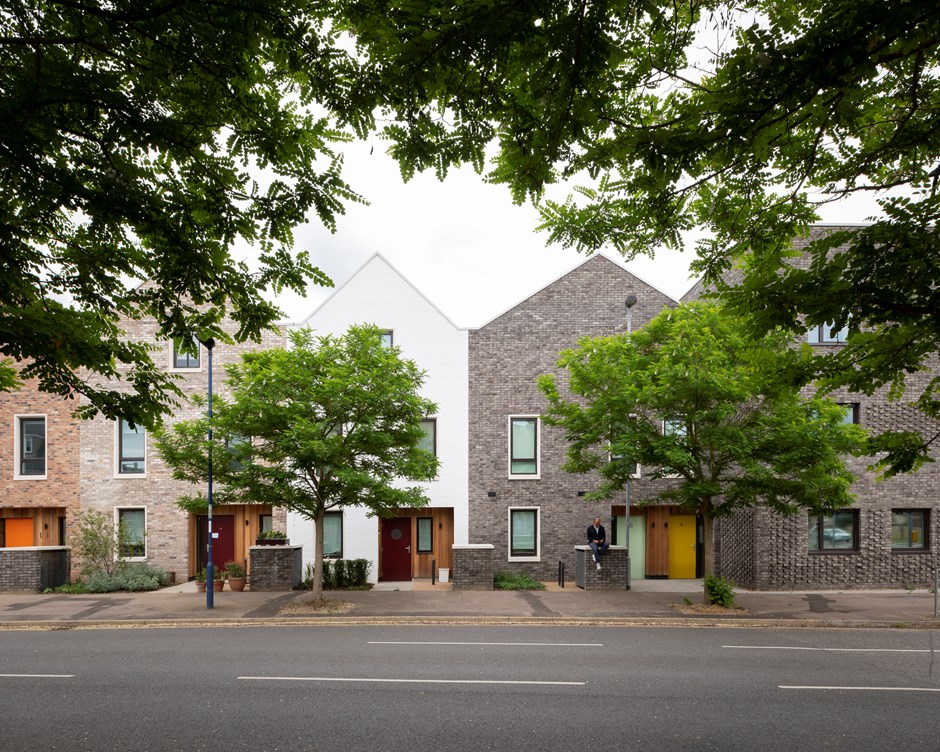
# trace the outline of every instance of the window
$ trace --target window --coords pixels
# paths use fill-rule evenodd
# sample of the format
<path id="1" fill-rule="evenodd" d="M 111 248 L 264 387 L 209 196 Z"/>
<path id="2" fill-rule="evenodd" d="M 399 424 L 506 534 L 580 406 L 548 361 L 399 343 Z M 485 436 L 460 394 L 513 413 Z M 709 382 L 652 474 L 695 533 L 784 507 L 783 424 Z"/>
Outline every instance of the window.
<path id="1" fill-rule="evenodd" d="M 419 517 L 417 520 L 417 553 L 433 553 L 433 519 L 430 517 Z"/>
<path id="2" fill-rule="evenodd" d="M 425 434 L 418 447 L 437 456 L 436 441 L 436 418 L 425 419 L 420 421 L 420 426 Z"/>
<path id="3" fill-rule="evenodd" d="M 225 444 L 226 450 L 228 457 L 228 468 L 229 472 L 236 473 L 242 471 L 251 452 L 251 441 L 246 437 L 237 435 L 226 439 Z"/>
<path id="4" fill-rule="evenodd" d="M 381 330 L 379 333 L 381 344 L 385 347 L 393 347 L 393 330 Z"/>
<path id="5" fill-rule="evenodd" d="M 848 326 L 837 328 L 831 323 L 826 323 L 810 328 L 807 333 L 807 341 L 812 344 L 836 344 L 846 342 L 848 335 Z"/>
<path id="6" fill-rule="evenodd" d="M 810 551 L 848 550 L 858 550 L 858 510 L 842 510 L 830 515 L 809 515 L 809 538 L 808 542 Z"/>
<path id="7" fill-rule="evenodd" d="M 510 440 L 509 477 L 532 478 L 537 478 L 539 473 L 538 417 L 510 417 Z"/>
<path id="8" fill-rule="evenodd" d="M 891 545 L 893 550 L 923 550 L 928 548 L 927 533 L 929 529 L 929 514 L 927 509 L 914 509 L 910 510 L 892 510 Z"/>
<path id="9" fill-rule="evenodd" d="M 21 416 L 16 419 L 15 450 L 16 462 L 15 477 L 25 477 L 38 479 L 46 477 L 46 420 L 44 416 Z"/>
<path id="10" fill-rule="evenodd" d="M 844 410 L 843 424 L 859 424 L 859 417 L 860 407 L 858 403 L 839 403 Z"/>
<path id="11" fill-rule="evenodd" d="M 146 533 L 146 517 L 144 508 L 118 508 L 116 510 L 119 533 L 119 557 L 123 559 L 142 559 L 146 557 L 145 537 Z"/>
<path id="12" fill-rule="evenodd" d="M 324 549 L 323 553 L 325 558 L 343 558 L 343 516 L 341 512 L 329 512 L 324 515 Z"/>
<path id="13" fill-rule="evenodd" d="M 129 474 L 143 474 L 145 470 L 145 430 L 139 426 L 132 426 L 126 419 L 121 419 L 119 423 L 118 444 L 118 473 L 122 475 Z"/>
<path id="14" fill-rule="evenodd" d="M 269 532 L 273 531 L 273 515 L 269 514 L 260 514 L 259 517 L 259 532 Z"/>
<path id="15" fill-rule="evenodd" d="M 200 346 L 198 340 L 193 337 L 186 339 L 178 339 L 173 341 L 173 358 L 172 365 L 174 369 L 200 369 Z"/>
<path id="16" fill-rule="evenodd" d="M 676 436 L 682 438 L 687 437 L 687 427 L 683 418 L 668 418 L 663 420 L 663 436 Z M 672 478 L 677 478 L 682 476 L 674 469 L 665 465 L 662 469 L 663 477 Z"/>
<path id="17" fill-rule="evenodd" d="M 539 560 L 539 538 L 538 534 L 539 508 L 509 508 L 509 558 L 523 560 Z"/>

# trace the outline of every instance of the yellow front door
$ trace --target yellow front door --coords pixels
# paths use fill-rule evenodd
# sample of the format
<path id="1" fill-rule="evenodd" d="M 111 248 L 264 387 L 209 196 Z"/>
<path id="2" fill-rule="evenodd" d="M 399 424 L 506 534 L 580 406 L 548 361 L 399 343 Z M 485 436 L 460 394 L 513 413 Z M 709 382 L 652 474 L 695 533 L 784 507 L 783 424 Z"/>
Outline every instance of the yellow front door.
<path id="1" fill-rule="evenodd" d="M 692 515 L 670 515 L 668 519 L 669 541 L 669 579 L 694 579 L 696 574 L 696 517 Z"/>

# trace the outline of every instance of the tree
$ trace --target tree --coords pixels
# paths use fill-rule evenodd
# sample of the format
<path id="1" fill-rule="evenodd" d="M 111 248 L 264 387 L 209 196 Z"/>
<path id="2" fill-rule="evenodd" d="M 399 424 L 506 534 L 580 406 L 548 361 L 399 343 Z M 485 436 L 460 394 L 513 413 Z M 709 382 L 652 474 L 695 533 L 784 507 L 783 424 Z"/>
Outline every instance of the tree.
<path id="1" fill-rule="evenodd" d="M 658 497 L 704 519 L 704 575 L 714 574 L 713 520 L 749 507 L 763 506 L 783 515 L 807 509 L 815 514 L 829 513 L 852 502 L 850 487 L 853 477 L 845 463 L 845 456 L 860 451 L 864 439 L 861 428 L 844 422 L 844 409 L 827 398 L 802 396 L 790 377 L 813 357 L 808 345 L 793 350 L 786 333 L 776 332 L 755 344 L 742 329 L 742 322 L 715 305 L 701 302 L 666 310 L 637 332 L 581 341 L 579 348 L 563 352 L 558 365 L 568 373 L 571 397 L 564 396 L 553 374 L 541 376 L 538 385 L 549 401 L 546 423 L 563 428 L 569 447 L 565 469 L 570 472 L 600 471 L 601 485 L 585 498 L 604 499 L 623 489 L 639 465 L 645 478 L 678 478 L 662 482 Z"/>
<path id="2" fill-rule="evenodd" d="M 428 167 L 477 128 L 500 142 L 488 179 L 508 184 L 517 202 L 530 197 L 539 204 L 549 240 L 587 251 L 609 244 L 629 257 L 665 246 L 682 247 L 684 230 L 699 230 L 697 268 L 740 314 L 748 314 L 757 335 L 783 327 L 794 333 L 829 322 L 849 325 L 851 342 L 840 354 L 814 361 L 827 386 L 869 391 L 887 384 L 899 398 L 909 374 L 931 364 L 940 346 L 940 245 L 935 234 L 940 212 L 940 131 L 935 120 L 940 101 L 940 17 L 932 6 L 913 0 L 767 0 L 635 3 L 611 0 L 589 3 L 393 3 L 359 0 L 348 11 L 361 46 L 375 62 L 378 83 L 401 102 L 430 91 L 440 104 L 442 117 L 428 118 L 425 129 L 390 130 L 396 155 L 428 155 L 422 164 Z M 806 248 L 811 269 L 791 269 L 794 239 L 803 237 L 823 207 L 857 197 L 875 197 L 873 225 L 815 237 Z M 889 473 L 918 466 L 939 434 L 883 436 L 872 448 L 885 451 Z M 917 399 L 921 411 L 940 419 L 939 381 L 933 380 Z M 544 187 L 563 179 L 581 183 L 567 201 L 546 200 Z M 413 88 L 387 86 L 389 75 L 407 68 Z M 743 284 L 729 285 L 728 272 L 745 258 Z M 855 223 L 867 218 L 849 205 L 844 210 Z"/>
<path id="3" fill-rule="evenodd" d="M 213 478 L 219 485 L 213 496 L 213 502 L 271 504 L 299 513 L 316 524 L 314 597 L 322 596 L 323 518 L 328 510 L 359 506 L 378 516 L 389 516 L 402 507 L 420 507 L 429 503 L 423 489 L 400 481 L 429 481 L 437 475 L 438 461 L 434 453 L 421 447 L 425 434 L 419 422 L 437 408 L 418 394 L 424 375 L 413 362 L 402 358 L 397 347 L 384 347 L 377 328 L 354 326 L 343 336 L 314 337 L 308 329 L 290 333 L 290 349 L 271 349 L 244 355 L 241 363 L 228 366 L 228 399 L 213 400 Z M 160 434 L 157 445 L 163 459 L 173 468 L 174 478 L 204 485 L 208 475 L 208 418 L 180 422 Z M 201 492 L 181 498 L 184 509 L 204 508 L 207 500 Z"/>
<path id="4" fill-rule="evenodd" d="M 332 230 L 345 202 L 362 200 L 342 179 L 334 145 L 351 137 L 341 126 L 364 134 L 372 125 L 371 103 L 357 103 L 354 59 L 342 50 L 323 5 L 300 0 L 207 3 L 194 0 L 142 4 L 124 0 L 11 0 L 0 14 L 0 163 L 4 186 L 0 201 L 0 356 L 0 387 L 6 389 L 17 370 L 22 378 L 38 377 L 40 389 L 67 397 L 86 396 L 80 415 L 99 413 L 151 426 L 179 395 L 173 380 L 152 364 L 147 345 L 123 338 L 119 318 L 156 317 L 163 337 L 227 337 L 220 324 L 227 313 L 237 323 L 236 340 L 255 338 L 281 316 L 264 292 L 330 282 L 303 253 L 292 254 L 293 229 L 313 212 Z M 237 259 L 235 247 L 254 246 L 261 258 L 255 267 Z M 122 375 L 126 363 L 131 390 L 114 388 L 107 382 Z"/>

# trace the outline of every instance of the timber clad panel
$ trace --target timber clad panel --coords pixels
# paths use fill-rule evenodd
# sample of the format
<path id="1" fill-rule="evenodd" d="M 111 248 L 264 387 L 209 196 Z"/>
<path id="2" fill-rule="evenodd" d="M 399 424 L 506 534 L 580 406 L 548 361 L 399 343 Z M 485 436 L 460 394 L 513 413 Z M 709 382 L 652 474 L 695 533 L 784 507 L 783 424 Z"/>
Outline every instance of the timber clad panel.
<path id="1" fill-rule="evenodd" d="M 645 510 L 646 520 L 646 548 L 647 552 L 646 565 L 646 571 L 647 577 L 668 577 L 669 570 L 668 522 L 671 510 L 667 507 L 647 506 Z"/>
<path id="2" fill-rule="evenodd" d="M 421 509 L 399 509 L 396 513 L 396 517 L 410 517 L 412 524 L 411 536 L 412 544 L 412 578 L 427 579 L 432 578 L 432 562 L 439 568 L 452 569 L 452 549 L 454 541 L 454 519 L 453 508 L 423 508 Z M 417 518 L 430 517 L 432 521 L 432 551 L 428 553 L 418 553 Z"/>

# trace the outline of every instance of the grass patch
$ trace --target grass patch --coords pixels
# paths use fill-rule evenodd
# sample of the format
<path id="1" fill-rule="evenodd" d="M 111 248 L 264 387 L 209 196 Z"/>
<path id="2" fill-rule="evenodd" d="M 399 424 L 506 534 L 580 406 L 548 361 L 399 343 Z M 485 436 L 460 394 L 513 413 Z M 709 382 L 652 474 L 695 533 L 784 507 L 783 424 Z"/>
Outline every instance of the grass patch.
<path id="1" fill-rule="evenodd" d="M 527 573 L 496 572 L 494 576 L 494 589 L 501 590 L 544 590 L 546 586 Z"/>

